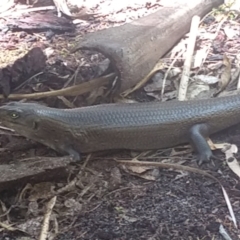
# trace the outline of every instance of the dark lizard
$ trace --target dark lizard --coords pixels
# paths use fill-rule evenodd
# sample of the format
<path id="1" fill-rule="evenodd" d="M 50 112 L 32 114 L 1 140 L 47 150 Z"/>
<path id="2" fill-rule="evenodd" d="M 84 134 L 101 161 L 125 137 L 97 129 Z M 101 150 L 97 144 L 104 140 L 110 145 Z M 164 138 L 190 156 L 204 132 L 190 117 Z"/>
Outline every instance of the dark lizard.
<path id="1" fill-rule="evenodd" d="M 199 156 L 199 163 L 209 161 L 213 155 L 211 150 L 206 140 L 208 136 L 236 124 L 240 122 L 240 95 L 229 96 L 216 98 L 185 101 L 172 101 L 163 103 L 157 102 L 144 103 L 114 104 L 107 104 L 71 109 L 59 109 L 51 108 L 35 103 L 30 103 L 12 102 L 0 107 L 0 119 L 1 125 L 13 129 L 21 135 L 41 143 L 61 153 L 71 155 L 75 160 L 79 160 L 81 153 L 93 152 L 102 150 L 115 149 L 124 149 L 141 150 L 158 149 L 175 146 L 181 144 L 191 142 L 195 148 Z"/>

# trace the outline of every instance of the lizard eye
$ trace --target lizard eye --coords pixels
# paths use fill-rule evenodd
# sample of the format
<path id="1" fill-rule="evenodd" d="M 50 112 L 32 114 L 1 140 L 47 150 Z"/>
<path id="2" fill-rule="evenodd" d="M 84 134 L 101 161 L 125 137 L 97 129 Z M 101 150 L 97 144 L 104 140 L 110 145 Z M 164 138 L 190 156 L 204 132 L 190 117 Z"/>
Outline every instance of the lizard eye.
<path id="1" fill-rule="evenodd" d="M 11 112 L 10 115 L 13 119 L 15 119 L 19 117 L 19 113 L 15 112 Z"/>

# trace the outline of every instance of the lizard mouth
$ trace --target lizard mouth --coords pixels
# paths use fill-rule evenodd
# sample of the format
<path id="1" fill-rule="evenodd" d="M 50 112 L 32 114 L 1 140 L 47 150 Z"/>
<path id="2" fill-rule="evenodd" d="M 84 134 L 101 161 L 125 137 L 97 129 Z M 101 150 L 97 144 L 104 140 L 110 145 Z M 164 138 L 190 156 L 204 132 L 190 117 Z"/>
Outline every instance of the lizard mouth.
<path id="1" fill-rule="evenodd" d="M 14 128 L 3 126 L 1 123 L 1 121 L 0 124 L 0 129 L 9 131 L 14 132 L 16 131 L 13 129 Z"/>
<path id="2" fill-rule="evenodd" d="M 20 128 L 24 127 L 25 129 L 26 125 L 27 124 L 23 124 L 22 122 L 11 121 L 11 119 L 7 119 L 5 120 L 0 120 L 0 125 L 3 126 L 7 127 L 8 128 Z"/>

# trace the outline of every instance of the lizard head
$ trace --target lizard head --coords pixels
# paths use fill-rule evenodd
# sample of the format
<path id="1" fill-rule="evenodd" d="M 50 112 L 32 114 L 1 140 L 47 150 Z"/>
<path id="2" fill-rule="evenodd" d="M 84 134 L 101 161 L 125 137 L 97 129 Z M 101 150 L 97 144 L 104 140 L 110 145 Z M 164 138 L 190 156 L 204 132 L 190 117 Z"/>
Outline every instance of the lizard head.
<path id="1" fill-rule="evenodd" d="M 34 140 L 48 146 L 53 149 L 63 152 L 70 153 L 68 143 L 69 132 L 68 127 L 59 121 L 55 120 L 56 116 L 59 116 L 59 111 L 61 110 L 51 108 L 35 103 L 10 102 L 0 107 L 0 125 L 15 130 L 15 132 L 32 140 Z"/>
<path id="2" fill-rule="evenodd" d="M 45 107 L 35 103 L 33 103 L 32 103 L 10 102 L 0 107 L 0 125 L 10 128 L 23 135 L 23 136 L 27 136 L 29 132 L 38 131 L 39 117 L 38 111 L 39 107 L 40 106 L 44 108 Z"/>

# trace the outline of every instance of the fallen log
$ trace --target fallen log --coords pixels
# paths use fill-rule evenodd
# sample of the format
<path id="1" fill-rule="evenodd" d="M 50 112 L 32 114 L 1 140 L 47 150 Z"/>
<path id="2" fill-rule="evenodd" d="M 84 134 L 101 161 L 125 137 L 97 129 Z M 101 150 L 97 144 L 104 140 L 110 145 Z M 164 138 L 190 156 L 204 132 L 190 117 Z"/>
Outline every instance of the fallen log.
<path id="1" fill-rule="evenodd" d="M 48 13 L 43 12 L 45 13 L 24 14 L 20 15 L 22 16 L 15 17 L 8 19 L 7 25 L 10 30 L 15 31 L 45 31 L 52 30 L 52 31 L 61 33 L 62 32 L 74 32 L 75 30 L 75 26 L 72 22 L 71 20 L 64 18 L 60 18 L 55 15 L 51 12 L 46 12 Z"/>
<path id="2" fill-rule="evenodd" d="M 65 178 L 66 179 L 69 175 L 71 168 L 69 164 L 73 161 L 68 157 L 35 157 L 31 159 L 27 159 L 27 161 L 22 162 L 18 162 L 15 164 L 0 164 L 0 173 L 1 177 L 0 182 L 0 191 L 14 187 L 18 187 L 23 186 L 27 183 L 31 183 L 32 184 L 40 182 L 49 181 L 54 181 Z"/>
<path id="3" fill-rule="evenodd" d="M 179 40 L 185 34 L 189 31 L 192 17 L 195 15 L 202 17 L 214 7 L 218 6 L 224 2 L 223 0 L 198 0 L 194 1 L 184 0 L 179 1 L 175 1 L 172 6 L 160 10 L 154 13 L 127 24 L 117 27 L 110 28 L 96 32 L 87 34 L 77 43 L 72 52 L 76 52 L 78 50 L 90 50 L 97 51 L 109 58 L 120 80 L 118 93 L 122 92 L 132 87 L 144 78 L 154 67 L 161 57 L 169 51 Z"/>

